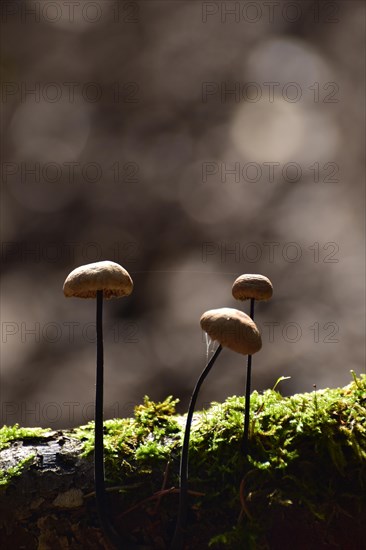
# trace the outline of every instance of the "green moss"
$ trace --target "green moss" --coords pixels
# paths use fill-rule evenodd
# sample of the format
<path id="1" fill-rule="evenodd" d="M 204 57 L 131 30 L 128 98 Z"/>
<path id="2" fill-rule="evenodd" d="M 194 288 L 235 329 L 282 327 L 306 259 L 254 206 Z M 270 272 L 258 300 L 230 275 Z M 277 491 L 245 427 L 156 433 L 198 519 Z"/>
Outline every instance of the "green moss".
<path id="1" fill-rule="evenodd" d="M 356 377 L 353 372 L 353 381 L 345 388 L 327 389 L 284 397 L 275 388 L 262 393 L 253 392 L 251 399 L 251 417 L 249 455 L 247 459 L 241 453 L 241 441 L 243 433 L 244 397 L 229 397 L 224 403 L 212 403 L 211 407 L 195 415 L 191 434 L 189 480 L 191 510 L 187 536 L 198 540 L 197 547 L 224 548 L 265 548 L 269 536 L 274 540 L 274 531 L 284 512 L 289 525 L 289 514 L 300 514 L 303 524 L 315 525 L 312 521 L 328 526 L 335 522 L 342 526 L 342 518 L 352 521 L 366 513 L 366 375 Z M 166 488 L 177 486 L 180 454 L 186 418 L 177 415 L 175 408 L 177 401 L 170 397 L 160 403 L 155 403 L 145 396 L 143 404 L 136 407 L 134 418 L 114 419 L 105 422 L 105 448 L 107 481 L 123 493 L 123 510 L 132 506 L 142 510 L 146 502 L 161 489 L 164 476 Z M 94 423 L 92 422 L 69 433 L 83 442 L 83 456 L 91 458 L 94 446 Z M 171 527 L 176 519 L 178 496 L 169 492 L 159 505 L 165 520 Z M 25 436 L 17 426 L 12 436 L 11 428 L 7 428 L 6 442 Z M 36 435 L 27 431 L 30 437 Z"/>
<path id="2" fill-rule="evenodd" d="M 35 455 L 33 454 L 19 461 L 17 465 L 13 467 L 11 467 L 6 470 L 0 470 L 0 487 L 6 487 L 10 481 L 15 477 L 20 476 L 25 466 L 33 461 Z"/>
<path id="3" fill-rule="evenodd" d="M 162 463 L 166 462 L 174 449 L 177 457 L 180 449 L 182 434 L 182 424 L 179 424 L 175 408 L 178 401 L 170 396 L 161 403 L 155 403 L 145 396 L 143 405 L 135 406 L 135 418 L 105 420 L 105 434 L 104 441 L 106 470 L 108 477 L 111 482 L 117 483 L 127 475 L 130 479 L 135 476 L 141 479 L 141 474 L 150 474 Z M 73 436 L 82 440 L 84 444 L 83 455 L 87 456 L 94 451 L 94 421 L 73 431 Z"/>
<path id="4" fill-rule="evenodd" d="M 16 424 L 12 426 L 3 426 L 0 430 L 0 451 L 4 449 L 9 447 L 13 441 L 20 440 L 32 440 L 41 437 L 50 431 L 49 429 L 35 428 L 23 428 L 18 426 L 20 425 Z"/>
<path id="5" fill-rule="evenodd" d="M 329 524 L 343 514 L 357 516 L 359 509 L 366 511 L 366 378 L 363 374 L 344 388 L 322 390 L 284 398 L 276 391 L 268 390 L 261 394 L 254 392 L 251 399 L 251 446 L 247 464 L 241 477 L 247 513 L 244 521 L 246 535 L 256 532 L 258 537 L 273 526 L 269 523 L 279 510 L 293 508 Z M 216 432 L 226 430 L 226 437 L 233 434 L 230 428 L 236 424 L 236 417 L 229 424 L 225 417 L 234 416 L 226 409 L 235 410 L 244 406 L 242 398 L 232 397 L 221 406 L 221 420 L 217 422 Z M 228 545 L 234 544 L 243 524 L 241 524 L 225 535 Z M 223 538 L 216 541 L 223 545 Z M 246 539 L 246 547 L 252 547 Z"/>
<path id="6" fill-rule="evenodd" d="M 320 390 L 284 398 L 275 388 L 261 393 L 253 392 L 251 401 L 250 453 L 247 460 L 242 456 L 240 444 L 243 432 L 244 398 L 235 396 L 229 398 L 223 403 L 212 403 L 211 408 L 196 414 L 192 428 L 190 450 L 190 488 L 199 494 L 192 502 L 197 517 L 206 517 L 207 524 L 201 519 L 202 529 L 210 533 L 218 526 L 232 524 L 234 528 L 211 537 L 210 547 L 237 547 L 241 544 L 248 548 L 260 547 L 259 542 L 271 525 L 271 517 L 281 510 L 301 510 L 318 521 L 329 521 L 343 510 L 356 507 L 366 507 L 366 377 L 362 374 L 358 379 L 353 373 L 353 382 L 344 388 Z M 175 413 L 175 401 L 170 397 L 162 403 L 155 403 L 145 397 L 144 404 L 135 408 L 135 419 L 118 419 L 105 422 L 106 434 L 105 442 L 107 471 L 110 482 L 119 484 L 127 497 L 140 483 L 143 488 L 140 500 L 159 490 L 166 464 L 170 461 L 172 471 L 169 482 L 176 486 L 180 453 L 185 421 Z M 77 431 L 78 437 L 84 440 L 85 455 L 93 450 L 94 426 L 91 422 Z M 192 534 L 197 528 L 197 524 L 192 524 Z M 242 492 L 242 503 L 239 497 L 240 487 Z"/>
<path id="7" fill-rule="evenodd" d="M 17 423 L 13 426 L 3 426 L 0 430 L 0 451 L 10 447 L 12 442 L 17 441 L 32 441 L 40 439 L 46 434 L 49 434 L 49 430 L 40 428 L 21 428 Z M 0 468 L 0 486 L 3 488 L 9 483 L 11 479 L 21 474 L 25 466 L 33 460 L 35 454 L 33 454 L 19 460 L 16 466 L 10 467 L 5 470 Z"/>

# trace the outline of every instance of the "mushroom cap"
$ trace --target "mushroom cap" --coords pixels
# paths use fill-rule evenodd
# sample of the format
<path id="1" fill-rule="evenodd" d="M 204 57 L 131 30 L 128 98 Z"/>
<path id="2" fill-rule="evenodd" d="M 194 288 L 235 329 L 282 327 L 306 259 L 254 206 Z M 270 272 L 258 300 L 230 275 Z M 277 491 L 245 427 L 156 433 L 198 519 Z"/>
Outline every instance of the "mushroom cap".
<path id="1" fill-rule="evenodd" d="M 129 295 L 133 289 L 133 282 L 128 272 L 120 265 L 111 261 L 101 261 L 81 266 L 73 270 L 67 277 L 64 283 L 63 289 L 65 297 L 95 298 L 98 290 L 102 290 L 104 298 L 109 299 L 113 297 L 121 297 Z"/>
<path id="2" fill-rule="evenodd" d="M 261 300 L 267 300 L 271 298 L 273 293 L 273 287 L 271 281 L 265 276 L 258 274 L 244 274 L 235 279 L 232 289 L 232 293 L 235 299 L 242 300 L 250 299 Z"/>
<path id="3" fill-rule="evenodd" d="M 221 345 L 244 355 L 251 355 L 260 350 L 262 346 L 261 335 L 254 321 L 247 315 L 243 312 L 232 308 L 220 308 L 207 311 L 202 315 L 200 320 L 201 328 L 214 340 L 218 341 Z"/>

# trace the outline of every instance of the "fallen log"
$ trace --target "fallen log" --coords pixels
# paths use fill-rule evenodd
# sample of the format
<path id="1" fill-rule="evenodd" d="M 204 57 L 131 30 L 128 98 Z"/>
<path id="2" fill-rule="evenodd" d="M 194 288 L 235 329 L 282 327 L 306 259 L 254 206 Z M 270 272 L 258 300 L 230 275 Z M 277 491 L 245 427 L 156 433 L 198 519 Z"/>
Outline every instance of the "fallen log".
<path id="1" fill-rule="evenodd" d="M 243 428 L 244 397 L 232 397 L 194 415 L 191 438 L 189 472 L 189 510 L 185 542 L 187 549 L 257 549 L 284 550 L 335 549 L 360 550 L 365 546 L 364 519 L 366 515 L 366 375 L 353 376 L 353 381 L 344 388 L 328 389 L 285 397 L 275 390 L 252 393 L 249 457 L 243 457 L 241 447 Z M 0 429 L 0 548 L 7 550 L 89 550 L 110 548 L 99 527 L 94 495 L 93 466 L 93 423 L 72 430 L 54 431 L 38 428 L 4 427 Z M 105 464 L 111 522 L 128 546 L 134 543 L 146 549 L 168 549 L 174 531 L 179 499 L 179 461 L 185 421 L 175 410 L 176 400 L 170 397 L 158 404 L 146 398 L 143 404 L 136 407 L 134 418 L 106 420 L 105 425 Z"/>

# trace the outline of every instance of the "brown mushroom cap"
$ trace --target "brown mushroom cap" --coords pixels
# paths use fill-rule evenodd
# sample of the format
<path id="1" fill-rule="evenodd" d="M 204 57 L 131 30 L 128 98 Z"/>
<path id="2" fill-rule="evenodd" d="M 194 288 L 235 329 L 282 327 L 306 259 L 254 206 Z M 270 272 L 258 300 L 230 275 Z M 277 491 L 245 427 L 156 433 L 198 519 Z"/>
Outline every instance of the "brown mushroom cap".
<path id="1" fill-rule="evenodd" d="M 220 308 L 207 311 L 202 315 L 200 320 L 201 328 L 209 335 L 211 339 L 219 342 L 223 347 L 227 347 L 235 351 L 244 355 L 252 355 L 261 349 L 262 344 L 260 332 L 252 319 L 247 315 L 241 311 L 231 308 Z"/>
<path id="2" fill-rule="evenodd" d="M 102 290 L 104 298 L 109 299 L 113 297 L 121 297 L 129 295 L 132 291 L 133 287 L 133 282 L 128 272 L 120 265 L 111 261 L 102 261 L 81 266 L 75 269 L 69 274 L 64 283 L 63 289 L 65 297 L 95 298 L 98 290 Z"/>
<path id="3" fill-rule="evenodd" d="M 242 300 L 250 299 L 261 300 L 267 300 L 271 298 L 273 293 L 273 287 L 271 281 L 265 276 L 258 274 L 245 274 L 238 277 L 234 282 L 232 289 L 232 293 L 235 299 Z"/>

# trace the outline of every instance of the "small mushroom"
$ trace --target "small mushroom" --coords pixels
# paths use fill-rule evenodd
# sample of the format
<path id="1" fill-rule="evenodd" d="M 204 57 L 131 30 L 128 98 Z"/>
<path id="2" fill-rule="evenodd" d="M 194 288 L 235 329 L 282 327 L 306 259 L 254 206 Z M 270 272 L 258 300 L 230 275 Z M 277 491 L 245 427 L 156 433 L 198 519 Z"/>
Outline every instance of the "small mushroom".
<path id="1" fill-rule="evenodd" d="M 133 282 L 128 272 L 120 265 L 111 261 L 102 261 L 81 266 L 75 269 L 69 274 L 64 283 L 63 290 L 66 297 L 92 298 L 96 298 L 98 291 L 102 292 L 103 297 L 107 299 L 114 297 L 122 297 L 131 294 L 133 287 Z"/>
<path id="2" fill-rule="evenodd" d="M 253 354 L 260 350 L 262 345 L 261 338 L 259 331 L 253 320 L 246 314 L 238 310 L 231 308 L 221 308 L 207 311 L 202 315 L 200 320 L 201 328 L 214 340 L 219 342 L 219 346 L 201 374 L 192 393 L 188 411 L 181 457 L 180 468 L 180 492 L 178 518 L 172 543 L 171 550 L 181 550 L 183 546 L 183 539 L 186 522 L 188 493 L 188 465 L 190 432 L 193 415 L 199 391 L 203 383 L 213 366 L 223 347 L 226 347 L 244 355 Z"/>
<path id="3" fill-rule="evenodd" d="M 254 299 L 255 300 L 267 300 L 271 298 L 273 293 L 273 287 L 271 281 L 265 276 L 258 274 L 244 274 L 235 279 L 232 289 L 232 293 L 235 299 L 240 300 Z"/>
<path id="4" fill-rule="evenodd" d="M 232 289 L 232 294 L 235 299 L 243 301 L 249 299 L 250 299 L 250 318 L 254 321 L 254 308 L 255 300 L 267 300 L 271 298 L 273 293 L 273 287 L 271 281 L 265 276 L 258 274 L 244 274 L 235 279 Z M 243 450 L 246 455 L 247 452 L 249 429 L 250 406 L 251 378 L 252 354 L 249 353 L 247 363 L 247 372 L 245 396 L 245 409 L 243 443 Z"/>
<path id="5" fill-rule="evenodd" d="M 97 302 L 96 307 L 97 360 L 96 379 L 95 424 L 95 440 L 94 463 L 95 486 L 97 509 L 101 525 L 105 533 L 112 543 L 118 548 L 123 548 L 120 538 L 109 520 L 106 508 L 106 495 L 104 473 L 103 421 L 103 331 L 102 326 L 103 298 L 109 299 L 113 297 L 120 297 L 127 296 L 133 291 L 133 282 L 127 271 L 117 263 L 110 261 L 101 261 L 79 267 L 72 271 L 65 280 L 63 290 L 66 297 L 91 298 L 96 298 Z"/>
<path id="6" fill-rule="evenodd" d="M 202 316 L 200 322 L 202 329 L 209 335 L 212 340 L 218 341 L 221 345 L 244 355 L 253 354 L 260 350 L 262 344 L 259 331 L 253 320 L 246 314 L 238 310 L 231 308 L 222 308 L 207 311 Z"/>

